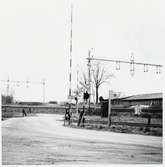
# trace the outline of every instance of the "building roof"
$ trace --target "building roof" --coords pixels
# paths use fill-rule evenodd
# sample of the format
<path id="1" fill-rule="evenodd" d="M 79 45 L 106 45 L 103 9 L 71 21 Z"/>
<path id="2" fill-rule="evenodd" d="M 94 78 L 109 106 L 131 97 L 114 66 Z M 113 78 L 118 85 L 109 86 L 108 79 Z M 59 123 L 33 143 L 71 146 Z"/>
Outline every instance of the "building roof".
<path id="1" fill-rule="evenodd" d="M 128 101 L 137 100 L 141 100 L 156 99 L 162 99 L 163 97 L 163 93 L 151 93 L 149 94 L 143 94 L 135 95 L 123 98 L 122 99 L 122 100 L 126 101 L 130 100 Z"/>

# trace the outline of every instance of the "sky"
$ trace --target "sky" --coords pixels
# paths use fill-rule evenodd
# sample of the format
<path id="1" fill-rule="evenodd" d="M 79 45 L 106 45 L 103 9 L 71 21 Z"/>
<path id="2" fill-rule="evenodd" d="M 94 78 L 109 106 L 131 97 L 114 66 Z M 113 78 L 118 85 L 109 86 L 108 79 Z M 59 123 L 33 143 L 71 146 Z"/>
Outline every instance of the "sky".
<path id="1" fill-rule="evenodd" d="M 140 62 L 158 64 L 164 64 L 164 56 L 165 52 L 164 48 L 165 38 L 165 12 L 164 8 L 165 2 L 161 0 L 85 0 L 18 0 L 0 0 L 0 74 L 1 80 L 6 80 L 8 79 L 18 81 L 42 81 L 44 78 L 46 82 L 45 95 L 46 101 L 66 101 L 69 91 L 69 74 L 70 24 L 71 3 L 73 6 L 73 37 L 72 42 L 73 46 L 72 59 L 72 89 L 76 89 L 77 79 L 77 70 L 79 70 L 79 79 L 83 72 L 87 72 L 87 64 L 88 50 L 93 48 L 92 56 L 98 58 L 130 61 L 131 52 L 133 52 L 135 61 Z M 163 92 L 163 84 L 164 66 L 161 70 L 161 74 L 156 74 L 156 67 L 149 68 L 149 72 L 144 73 L 143 66 L 135 66 L 135 73 L 133 77 L 130 74 L 130 65 L 121 65 L 121 70 L 115 71 L 115 63 L 103 63 L 109 73 L 113 73 L 115 77 L 110 79 L 110 81 L 100 87 L 99 94 L 106 98 L 108 97 L 108 90 L 112 90 L 116 92 L 122 92 L 125 96 L 130 95 L 144 93 Z M 27 84 L 11 84 L 9 90 L 17 100 L 36 101 L 43 101 L 43 89 L 42 84 L 35 85 L 30 83 L 27 89 Z M 6 86 L 5 82 L 1 82 L 1 93 L 6 94 Z"/>

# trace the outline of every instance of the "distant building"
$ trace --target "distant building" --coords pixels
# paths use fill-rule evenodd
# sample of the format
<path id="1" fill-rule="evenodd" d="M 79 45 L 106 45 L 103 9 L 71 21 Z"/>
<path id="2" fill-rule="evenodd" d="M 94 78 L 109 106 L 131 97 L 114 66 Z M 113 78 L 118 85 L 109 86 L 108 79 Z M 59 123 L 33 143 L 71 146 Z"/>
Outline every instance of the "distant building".
<path id="1" fill-rule="evenodd" d="M 116 98 L 112 99 L 112 104 L 117 105 L 122 105 L 126 107 L 131 106 L 138 105 L 136 104 L 145 105 L 162 105 L 163 95 L 163 93 L 151 93 L 149 94 L 142 94 L 130 96 L 122 98 Z"/>
<path id="2" fill-rule="evenodd" d="M 50 101 L 47 103 L 52 104 L 58 104 L 58 102 L 56 101 Z"/>

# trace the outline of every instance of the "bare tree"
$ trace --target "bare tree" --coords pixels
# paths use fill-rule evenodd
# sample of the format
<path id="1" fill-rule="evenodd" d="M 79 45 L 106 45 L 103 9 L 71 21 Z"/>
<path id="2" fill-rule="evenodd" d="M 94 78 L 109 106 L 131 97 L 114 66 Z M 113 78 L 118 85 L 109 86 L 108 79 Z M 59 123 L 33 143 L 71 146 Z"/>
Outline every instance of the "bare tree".
<path id="1" fill-rule="evenodd" d="M 2 104 L 10 104 L 14 103 L 14 98 L 12 94 L 8 95 L 1 95 L 2 100 Z"/>
<path id="2" fill-rule="evenodd" d="M 82 73 L 82 75 L 80 79 L 79 83 L 76 89 L 73 90 L 73 94 L 77 97 L 79 97 L 77 98 L 81 97 L 83 92 L 86 92 L 84 91 L 88 89 L 88 78 L 87 78 L 85 73 Z"/>
<path id="3" fill-rule="evenodd" d="M 106 71 L 104 66 L 99 63 L 95 63 L 97 64 L 94 64 L 92 72 L 94 86 L 96 91 L 96 103 L 98 103 L 99 89 L 99 88 L 103 83 L 108 82 L 111 77 L 114 77 L 114 75 L 109 73 Z"/>
<path id="4" fill-rule="evenodd" d="M 77 88 L 73 90 L 73 94 L 77 97 L 81 97 L 81 95 L 83 91 L 83 87 L 81 86 L 82 87 L 78 86 Z"/>
<path id="5" fill-rule="evenodd" d="M 84 74 L 83 72 L 82 77 L 79 83 L 80 83 L 81 87 L 85 90 L 89 89 L 88 88 L 88 79 L 85 73 Z"/>

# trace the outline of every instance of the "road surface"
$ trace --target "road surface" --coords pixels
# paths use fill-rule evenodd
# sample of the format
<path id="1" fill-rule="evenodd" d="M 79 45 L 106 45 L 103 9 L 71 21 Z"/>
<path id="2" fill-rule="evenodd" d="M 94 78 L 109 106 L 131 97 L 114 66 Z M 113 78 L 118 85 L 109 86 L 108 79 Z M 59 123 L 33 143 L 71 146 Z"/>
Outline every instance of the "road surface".
<path id="1" fill-rule="evenodd" d="M 158 164 L 162 163 L 162 137 L 147 136 L 139 135 L 116 133 L 82 129 L 77 129 L 63 126 L 63 115 L 39 114 L 37 116 L 31 117 L 13 118 L 6 120 L 2 122 L 2 165 L 40 165 L 63 164 L 115 164 Z"/>

